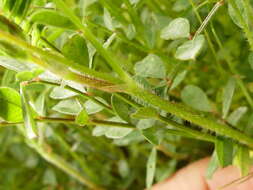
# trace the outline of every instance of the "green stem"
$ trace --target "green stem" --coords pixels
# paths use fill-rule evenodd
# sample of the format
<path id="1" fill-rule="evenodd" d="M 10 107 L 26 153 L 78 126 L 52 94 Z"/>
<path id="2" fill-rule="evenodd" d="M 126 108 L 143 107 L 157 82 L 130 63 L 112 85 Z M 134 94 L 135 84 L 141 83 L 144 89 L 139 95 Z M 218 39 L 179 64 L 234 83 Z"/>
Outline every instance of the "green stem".
<path id="1" fill-rule="evenodd" d="M 160 115 L 153 119 L 156 119 L 164 123 L 168 124 L 168 125 L 180 130 L 181 131 L 177 131 L 178 133 L 176 134 L 180 135 L 181 134 L 185 134 L 182 136 L 187 136 L 193 138 L 205 141 L 214 142 L 215 142 L 215 137 L 211 136 L 213 135 L 203 133 L 192 129 L 178 123 Z M 143 107 L 142 106 L 128 99 L 123 95 L 118 93 L 115 93 L 115 95 L 130 105 L 137 109 L 141 107 Z"/>
<path id="2" fill-rule="evenodd" d="M 132 128 L 134 128 L 136 127 L 132 125 L 127 123 L 116 122 L 93 119 L 91 119 L 85 124 L 88 125 L 96 125 L 112 127 Z M 53 123 L 66 123 L 75 124 L 75 119 L 71 118 L 61 118 L 43 117 L 42 116 L 35 118 L 36 123 L 37 122 L 41 122 L 46 123 L 48 122 Z M 0 122 L 0 127 L 14 126 L 15 125 L 23 124 L 23 122 L 17 122 L 13 123 L 5 122 Z"/>
<path id="3" fill-rule="evenodd" d="M 102 102 L 98 100 L 94 97 L 86 93 L 80 91 L 76 89 L 69 86 L 64 86 L 64 88 L 76 93 L 87 99 L 88 99 L 104 108 L 106 110 L 110 113 L 114 115 L 115 115 L 115 114 L 112 108 L 108 106 Z M 54 86 L 59 86 L 57 87 L 61 86 L 61 84 L 47 81 L 42 80 L 38 78 L 34 79 L 36 80 L 32 80 L 27 83 L 30 84 L 37 83 L 44 84 Z"/>
<path id="4" fill-rule="evenodd" d="M 214 46 L 208 33 L 206 30 L 207 29 L 204 29 L 204 33 L 206 38 L 211 51 L 215 59 L 216 64 L 219 72 L 220 72 L 221 76 L 225 75 L 223 74 L 226 73 L 219 63 L 218 61 L 218 57 L 215 50 Z M 193 1 L 194 0 L 188 0 L 191 5 L 196 16 L 200 24 L 202 25 L 203 22 L 201 17 Z"/>
<path id="5" fill-rule="evenodd" d="M 226 125 L 221 124 L 214 121 L 201 115 L 192 112 L 185 109 L 174 103 L 172 103 L 142 89 L 140 87 L 136 87 L 129 90 L 129 93 L 138 98 L 143 100 L 152 105 L 158 108 L 166 111 L 177 116 L 195 124 L 200 126 L 201 127 L 217 133 L 217 134 L 229 137 L 243 144 L 245 144 L 252 148 L 253 148 L 253 139 L 247 135 L 241 132 Z"/>
<path id="6" fill-rule="evenodd" d="M 72 10 L 70 10 L 68 6 L 61 0 L 54 0 L 54 1 L 56 4 L 69 18 L 82 32 L 85 38 L 92 43 L 92 44 L 101 55 L 108 63 L 116 73 L 120 76 L 123 81 L 130 81 L 132 80 L 128 75 L 121 67 L 114 58 L 115 56 L 105 49 L 102 44 L 98 41 L 91 31 L 85 26 L 84 26 L 79 18 L 74 14 Z"/>

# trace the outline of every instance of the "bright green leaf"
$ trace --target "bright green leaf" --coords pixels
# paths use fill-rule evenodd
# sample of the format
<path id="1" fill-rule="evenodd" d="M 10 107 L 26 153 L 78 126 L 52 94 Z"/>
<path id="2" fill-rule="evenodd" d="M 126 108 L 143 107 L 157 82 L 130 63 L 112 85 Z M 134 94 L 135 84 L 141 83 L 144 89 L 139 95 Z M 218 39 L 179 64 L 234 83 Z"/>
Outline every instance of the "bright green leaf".
<path id="1" fill-rule="evenodd" d="M 20 91 L 22 107 L 23 116 L 24 120 L 24 124 L 26 132 L 26 136 L 30 139 L 38 137 L 37 136 L 37 128 L 36 123 L 33 117 L 33 112 L 31 107 L 29 103 L 29 98 L 25 91 L 25 86 L 21 84 L 20 87 Z"/>
<path id="2" fill-rule="evenodd" d="M 170 90 L 173 90 L 174 89 L 184 80 L 187 73 L 187 70 L 185 70 L 183 71 L 178 74 L 177 75 L 173 81 L 172 86 L 171 84 Z"/>
<path id="3" fill-rule="evenodd" d="M 222 113 L 222 118 L 224 119 L 226 118 L 229 111 L 229 110 L 232 100 L 234 92 L 236 86 L 236 82 L 234 78 L 230 78 L 224 90 L 223 96 Z"/>
<path id="4" fill-rule="evenodd" d="M 146 174 L 146 187 L 149 188 L 152 186 L 154 179 L 156 167 L 157 153 L 156 149 L 157 148 L 153 147 L 148 159 L 146 167 L 147 167 Z"/>
<path id="5" fill-rule="evenodd" d="M 233 156 L 233 145 L 231 141 L 230 140 L 222 139 L 218 139 L 217 137 L 215 144 L 215 150 L 221 167 L 225 167 L 232 164 Z"/>
<path id="6" fill-rule="evenodd" d="M 195 38 L 196 39 L 190 40 L 188 41 L 183 44 L 177 48 L 177 50 L 175 56 L 177 59 L 185 61 L 188 60 L 194 60 L 200 52 L 204 44 L 205 40 L 204 36 L 202 35 L 200 35 Z"/>
<path id="7" fill-rule="evenodd" d="M 49 96 L 53 99 L 63 99 L 70 98 L 77 95 L 76 93 L 66 89 L 62 87 L 54 87 Z"/>
<path id="8" fill-rule="evenodd" d="M 249 148 L 245 146 L 241 145 L 238 145 L 238 148 L 236 152 L 234 160 L 234 164 L 240 168 L 241 174 L 242 176 L 246 176 L 249 173 L 251 165 L 251 161 L 249 152 Z"/>
<path id="9" fill-rule="evenodd" d="M 75 122 L 76 123 L 81 126 L 85 125 L 85 123 L 86 125 L 89 119 L 89 117 L 87 111 L 84 109 L 82 109 L 78 114 L 76 117 Z"/>
<path id="10" fill-rule="evenodd" d="M 240 107 L 235 110 L 229 115 L 227 119 L 228 123 L 234 126 L 236 126 L 244 114 L 247 112 L 248 108 L 243 106 L 244 107 Z"/>
<path id="11" fill-rule="evenodd" d="M 23 120 L 21 105 L 21 99 L 19 93 L 14 90 L 10 88 L 4 87 L 0 87 L 0 103 L 1 107 L 0 112 L 0 117 L 5 120 L 9 122 L 19 122 Z"/>
<path id="12" fill-rule="evenodd" d="M 215 150 L 212 155 L 211 160 L 209 162 L 206 172 L 206 177 L 207 179 L 211 179 L 214 173 L 219 167 L 219 162 L 218 158 L 217 153 Z"/>
<path id="13" fill-rule="evenodd" d="M 228 12 L 232 20 L 235 24 L 241 28 L 243 28 L 243 25 L 240 19 L 239 19 L 235 9 L 234 8 L 231 4 L 232 3 L 229 3 L 228 8 Z M 235 3 L 239 11 L 239 12 L 242 16 L 246 24 L 247 22 L 248 24 L 248 17 L 246 9 L 244 2 L 244 0 L 233 0 Z"/>
<path id="14" fill-rule="evenodd" d="M 30 20 L 31 22 L 45 25 L 50 26 L 58 27 L 68 29 L 76 29 L 75 25 L 65 16 L 62 14 L 56 11 L 52 10 L 48 10 L 44 9 L 45 10 L 41 10 L 37 11 L 30 16 Z"/>
<path id="15" fill-rule="evenodd" d="M 64 114 L 73 115 L 77 115 L 81 110 L 81 106 L 77 100 L 75 99 L 66 99 L 68 100 L 63 100 L 61 101 L 52 108 L 53 110 Z"/>
<path id="16" fill-rule="evenodd" d="M 165 66 L 163 62 L 158 56 L 153 54 L 149 54 L 148 56 L 143 59 L 143 60 L 136 63 L 134 67 L 134 68 L 136 75 L 143 77 L 160 78 L 165 78 L 166 74 L 166 70 Z"/>
<path id="17" fill-rule="evenodd" d="M 72 36 L 71 36 L 63 46 L 62 48 L 62 52 L 65 57 L 81 65 L 83 65 L 87 67 L 89 66 L 89 55 L 87 46 L 85 41 L 84 38 L 77 34 Z"/>
<path id="18" fill-rule="evenodd" d="M 251 67 L 252 70 L 253 68 L 253 52 L 250 52 L 249 56 L 248 57 L 248 61 Z"/>
<path id="19" fill-rule="evenodd" d="M 197 110 L 202 111 L 208 112 L 212 111 L 212 109 L 210 105 L 209 101 L 206 95 L 202 89 L 201 89 L 197 86 L 192 85 L 188 85 L 183 89 L 181 93 L 181 97 L 184 103 L 193 108 Z"/>
<path id="20" fill-rule="evenodd" d="M 112 96 L 111 101 L 113 109 L 118 116 L 125 121 L 130 122 L 130 106 L 119 98 L 117 96 L 113 95 Z"/>
<path id="21" fill-rule="evenodd" d="M 167 40 L 171 39 L 172 40 L 178 39 L 181 38 L 185 38 L 189 37 L 190 33 L 190 24 L 188 20 L 184 18 L 177 18 L 173 20 L 169 23 L 169 25 L 162 29 L 161 34 L 161 38 Z"/>

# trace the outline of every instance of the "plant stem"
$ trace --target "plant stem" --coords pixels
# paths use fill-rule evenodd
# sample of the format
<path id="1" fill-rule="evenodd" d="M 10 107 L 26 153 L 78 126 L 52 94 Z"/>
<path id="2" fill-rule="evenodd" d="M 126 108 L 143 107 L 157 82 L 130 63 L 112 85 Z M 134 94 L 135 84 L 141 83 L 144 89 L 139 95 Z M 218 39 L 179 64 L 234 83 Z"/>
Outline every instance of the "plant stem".
<path id="1" fill-rule="evenodd" d="M 80 91 L 76 89 L 69 86 L 64 86 L 63 88 L 67 89 L 78 94 L 87 99 L 88 99 L 104 108 L 106 110 L 110 113 L 114 115 L 115 114 L 112 108 L 108 106 L 102 102 L 98 100 L 94 97 L 86 93 Z M 47 81 L 45 81 L 39 78 L 36 78 L 36 79 L 29 81 L 28 80 L 28 84 L 38 83 L 43 84 L 54 86 L 59 86 L 57 87 L 61 86 L 61 84 Z"/>
<path id="2" fill-rule="evenodd" d="M 91 120 L 87 121 L 86 125 L 96 125 L 112 127 L 132 128 L 134 128 L 136 127 L 132 125 L 127 123 L 116 122 L 93 119 L 89 119 Z M 66 123 L 75 124 L 75 119 L 73 118 L 63 118 L 45 117 L 40 116 L 36 118 L 35 119 L 36 122 L 40 122 L 47 123 L 45 122 L 56 123 Z M 14 126 L 15 125 L 23 124 L 23 122 L 17 122 L 13 123 L 5 122 L 0 122 L 0 127 Z"/>
<path id="3" fill-rule="evenodd" d="M 116 73 L 120 76 L 123 81 L 130 81 L 132 80 L 128 75 L 121 67 L 114 58 L 114 55 L 107 51 L 88 28 L 82 24 L 81 20 L 74 14 L 72 10 L 70 10 L 68 6 L 61 0 L 54 0 L 54 1 L 56 4 L 69 18 L 82 32 L 85 38 L 91 42 L 92 44 L 101 55 L 108 63 Z"/>
<path id="4" fill-rule="evenodd" d="M 139 87 L 135 87 L 130 90 L 129 93 L 134 96 L 145 101 L 153 106 L 166 111 L 177 116 L 195 124 L 199 125 L 201 127 L 217 133 L 217 134 L 229 137 L 243 144 L 245 144 L 252 148 L 253 148 L 253 139 L 247 135 L 241 132 L 226 125 L 220 124 L 214 121 L 199 114 L 194 113 L 185 109 L 174 103 L 172 103 L 142 89 Z"/>
<path id="5" fill-rule="evenodd" d="M 101 80 L 102 81 L 108 81 L 112 83 L 112 84 L 121 82 L 120 80 L 105 74 L 95 71 L 83 66 L 81 66 L 72 62 L 57 54 L 50 53 L 47 51 L 42 50 L 29 44 L 21 39 L 20 39 L 1 30 L 0 31 L 0 39 L 24 49 L 29 52 L 35 57 L 38 55 L 49 61 L 55 61 L 55 63 L 50 65 L 42 61 L 38 61 L 39 59 L 37 58 L 37 62 L 34 62 L 37 64 L 42 67 L 46 69 L 54 70 L 55 71 L 68 70 L 68 73 L 72 72 L 67 67 L 71 67 L 78 70 L 78 71 L 82 72 L 87 75 Z"/>
<path id="6" fill-rule="evenodd" d="M 191 138 L 193 138 L 205 141 L 211 142 L 215 142 L 215 137 L 212 136 L 212 135 L 199 132 L 200 131 L 197 131 L 185 126 L 178 123 L 160 115 L 153 119 L 155 119 L 167 124 L 172 127 L 181 130 L 176 132 L 179 132 L 176 134 L 180 135 L 185 134 L 182 136 L 191 136 Z M 129 100 L 122 95 L 118 93 L 114 94 L 121 99 L 135 108 L 139 108 L 142 107 L 142 106 L 130 100 Z"/>
<path id="7" fill-rule="evenodd" d="M 206 38 L 211 51 L 214 56 L 217 67 L 219 72 L 220 72 L 221 76 L 223 76 L 225 72 L 223 68 L 221 66 L 218 61 L 218 59 L 214 46 L 208 33 L 206 30 L 207 29 L 204 29 L 204 33 Z M 201 17 L 193 1 L 194 0 L 188 0 L 191 5 L 196 16 L 199 21 L 200 24 L 202 25 L 203 22 Z"/>

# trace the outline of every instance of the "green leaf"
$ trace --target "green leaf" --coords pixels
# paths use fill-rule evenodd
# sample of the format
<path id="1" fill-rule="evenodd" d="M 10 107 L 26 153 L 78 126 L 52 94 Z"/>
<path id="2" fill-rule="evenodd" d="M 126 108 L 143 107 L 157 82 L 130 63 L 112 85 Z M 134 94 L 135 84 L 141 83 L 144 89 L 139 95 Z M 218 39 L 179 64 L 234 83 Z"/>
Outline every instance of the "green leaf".
<path id="1" fill-rule="evenodd" d="M 192 60 L 196 59 L 197 56 L 200 52 L 204 44 L 205 40 L 204 36 L 202 35 L 200 35 L 195 38 L 195 39 L 188 41 L 184 43 L 180 46 L 177 49 L 175 56 L 177 59 L 185 61 L 188 60 Z"/>
<path id="2" fill-rule="evenodd" d="M 233 143 L 229 140 L 225 139 L 221 139 L 217 138 L 215 144 L 215 150 L 221 167 L 225 167 L 232 164 L 233 156 Z"/>
<path id="3" fill-rule="evenodd" d="M 163 137 L 163 134 L 162 136 L 161 131 L 159 131 L 157 127 L 152 127 L 150 128 L 149 128 L 141 130 L 142 134 L 148 142 L 154 145 L 159 145 Z"/>
<path id="4" fill-rule="evenodd" d="M 76 117 L 75 122 L 76 123 L 81 126 L 86 125 L 89 119 L 89 117 L 87 111 L 84 109 L 82 109 L 78 114 Z"/>
<path id="5" fill-rule="evenodd" d="M 232 20 L 235 24 L 241 28 L 243 28 L 243 25 L 240 19 L 239 19 L 235 9 L 233 7 L 229 2 L 228 7 L 228 12 Z M 247 12 L 245 7 L 244 2 L 243 0 L 233 0 L 237 6 L 237 7 L 245 22 L 246 23 L 248 23 L 248 17 Z"/>
<path id="6" fill-rule="evenodd" d="M 169 23 L 169 25 L 162 29 L 161 34 L 161 38 L 167 40 L 171 39 L 172 40 L 183 38 L 188 38 L 190 35 L 190 24 L 188 20 L 184 18 L 177 18 L 173 20 Z"/>
<path id="7" fill-rule="evenodd" d="M 242 176 L 247 176 L 245 175 L 249 174 L 250 169 L 251 165 L 251 161 L 249 152 L 249 148 L 245 146 L 241 145 L 238 145 L 238 150 L 237 148 L 236 154 L 234 160 L 234 164 L 240 168 L 240 171 Z"/>
<path id="8" fill-rule="evenodd" d="M 134 130 L 131 128 L 117 127 L 100 126 L 98 125 L 93 129 L 92 134 L 94 136 L 100 136 L 105 135 L 107 138 L 118 139 L 122 138 L 126 136 Z M 123 120 L 118 117 L 112 117 L 114 118 L 110 118 L 108 121 L 118 122 L 125 123 Z"/>
<path id="9" fill-rule="evenodd" d="M 16 74 L 16 81 L 22 82 L 23 81 L 27 81 L 31 80 L 41 74 L 42 71 L 43 73 L 43 70 L 39 69 L 35 69 L 37 70 L 29 71 L 23 71 Z"/>
<path id="10" fill-rule="evenodd" d="M 201 89 L 197 86 L 192 85 L 188 85 L 182 90 L 181 95 L 182 101 L 189 106 L 197 110 L 202 111 L 208 112 L 212 111 L 212 109 L 210 105 L 209 101 L 206 95 L 202 89 Z"/>
<path id="11" fill-rule="evenodd" d="M 88 67 L 89 65 L 89 56 L 88 49 L 86 43 L 86 42 L 83 37 L 82 38 L 79 34 L 75 34 L 69 38 L 63 46 L 62 48 L 62 52 L 65 57 L 73 61 L 78 64 L 83 65 Z"/>
<path id="12" fill-rule="evenodd" d="M 105 7 L 104 9 L 104 13 L 103 17 L 104 23 L 106 27 L 107 28 L 112 31 L 114 30 L 113 20 L 109 12 Z"/>
<path id="13" fill-rule="evenodd" d="M 67 17 L 60 13 L 56 11 L 52 10 L 40 10 L 34 13 L 30 16 L 30 21 L 33 23 L 42 24 L 48 26 L 58 27 L 68 29 L 75 30 L 76 28 L 75 26 Z"/>
<path id="14" fill-rule="evenodd" d="M 140 120 L 139 120 L 136 127 L 141 130 L 143 130 L 151 127 L 155 124 L 155 120 L 153 119 L 142 119 Z"/>
<path id="15" fill-rule="evenodd" d="M 103 110 L 103 107 L 100 105 L 96 103 L 91 100 L 89 100 L 85 102 L 84 105 L 84 106 L 86 110 L 89 115 L 92 114 L 99 112 Z M 103 98 L 97 97 L 95 98 L 100 101 L 106 105 L 108 105 L 108 104 Z"/>
<path id="16" fill-rule="evenodd" d="M 146 186 L 147 188 L 151 188 L 152 185 L 154 180 L 155 173 L 156 167 L 157 151 L 155 147 L 153 147 L 148 159 L 147 163 L 146 178 Z"/>
<path id="17" fill-rule="evenodd" d="M 236 126 L 239 122 L 243 115 L 247 112 L 248 108 L 244 106 L 242 107 L 240 107 L 235 110 L 229 115 L 227 119 L 228 123 L 234 126 Z"/>
<path id="18" fill-rule="evenodd" d="M 33 114 L 32 109 L 29 103 L 29 98 L 26 93 L 25 91 L 25 87 L 22 83 L 20 86 L 20 92 L 22 105 L 22 109 L 24 121 L 25 131 L 26 129 L 26 134 L 27 138 L 32 139 L 37 137 L 37 128 L 36 123 L 33 117 Z"/>
<path id="19" fill-rule="evenodd" d="M 81 106 L 77 100 L 75 99 L 66 99 L 68 100 L 63 100 L 61 101 L 52 108 L 53 110 L 64 114 L 71 115 L 77 115 L 81 110 Z"/>
<path id="20" fill-rule="evenodd" d="M 183 71 L 178 74 L 177 75 L 173 81 L 172 86 L 171 84 L 170 90 L 173 90 L 174 89 L 184 80 L 187 73 L 187 70 L 185 70 Z"/>
<path id="21" fill-rule="evenodd" d="M 118 116 L 125 121 L 130 122 L 130 106 L 119 98 L 117 96 L 113 95 L 112 94 L 111 102 L 113 109 Z"/>
<path id="22" fill-rule="evenodd" d="M 234 78 L 230 78 L 226 85 L 225 89 L 224 90 L 223 96 L 222 113 L 222 118 L 224 119 L 226 118 L 229 111 L 230 106 L 232 101 L 233 96 L 236 85 L 236 80 Z"/>
<path id="23" fill-rule="evenodd" d="M 219 162 L 218 158 L 217 153 L 215 150 L 212 155 L 211 160 L 209 162 L 206 172 L 206 177 L 207 179 L 211 179 L 214 173 L 219 167 Z"/>
<path id="24" fill-rule="evenodd" d="M 158 115 L 157 111 L 154 109 L 150 107 L 142 107 L 138 109 L 137 110 L 137 111 L 131 115 L 132 117 L 141 119 L 156 118 Z"/>
<path id="25" fill-rule="evenodd" d="M 7 87 L 0 87 L 0 103 L 1 107 L 0 112 L 0 117 L 6 121 L 11 122 L 19 122 L 23 121 L 22 111 L 21 104 L 21 99 L 19 93 L 12 89 Z"/>
<path id="26" fill-rule="evenodd" d="M 70 98 L 77 95 L 77 93 L 73 92 L 62 87 L 54 87 L 49 96 L 53 99 L 63 99 Z"/>
<path id="27" fill-rule="evenodd" d="M 0 65 L 10 70 L 12 70 L 18 72 L 24 71 L 28 71 L 30 70 L 29 65 L 28 67 L 25 63 L 12 58 L 3 56 L 0 56 Z"/>
<path id="28" fill-rule="evenodd" d="M 134 67 L 134 68 L 136 75 L 143 77 L 160 78 L 165 78 L 166 76 L 166 70 L 165 66 L 163 62 L 158 56 L 153 54 L 149 54 L 148 56 L 143 59 L 143 60 L 136 63 Z"/>

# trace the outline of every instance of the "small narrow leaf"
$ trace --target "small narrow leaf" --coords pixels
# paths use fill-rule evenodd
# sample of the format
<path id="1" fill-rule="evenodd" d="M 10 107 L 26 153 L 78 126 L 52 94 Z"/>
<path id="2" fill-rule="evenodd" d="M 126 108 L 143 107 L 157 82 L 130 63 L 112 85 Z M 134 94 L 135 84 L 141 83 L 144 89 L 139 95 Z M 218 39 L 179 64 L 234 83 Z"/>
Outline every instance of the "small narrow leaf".
<path id="1" fill-rule="evenodd" d="M 159 145 L 162 139 L 163 135 L 162 136 L 161 131 L 157 130 L 159 129 L 155 127 L 150 127 L 152 128 L 145 129 L 141 131 L 143 136 L 144 136 L 147 141 L 152 144 L 157 146 L 158 145 Z"/>
<path id="2" fill-rule="evenodd" d="M 215 150 L 221 167 L 225 167 L 232 164 L 233 152 L 233 145 L 231 141 L 230 140 L 222 139 L 218 139 L 217 137 L 215 144 Z"/>
<path id="3" fill-rule="evenodd" d="M 50 26 L 58 27 L 68 29 L 76 29 L 75 25 L 66 17 L 60 13 L 56 11 L 52 10 L 47 10 L 43 9 L 45 10 L 40 10 L 36 12 L 31 15 L 30 20 L 31 22 L 45 25 Z"/>
<path id="4" fill-rule="evenodd" d="M 146 187 L 149 188 L 152 186 L 154 179 L 156 167 L 157 151 L 155 147 L 153 147 L 148 159 L 147 163 L 146 178 Z"/>
<path id="5" fill-rule="evenodd" d="M 114 29 L 113 20 L 109 12 L 105 7 L 104 9 L 104 14 L 103 18 L 105 26 L 110 30 L 113 31 Z"/>
<path id="6" fill-rule="evenodd" d="M 241 174 L 242 176 L 246 176 L 249 172 L 250 171 L 251 163 L 249 151 L 249 148 L 245 146 L 241 145 L 238 145 L 238 147 L 234 160 L 235 165 L 236 165 L 240 168 Z"/>
<path id="7" fill-rule="evenodd" d="M 75 35 L 74 35 L 70 38 L 67 41 L 63 46 L 62 48 L 62 52 L 65 57 L 81 65 L 87 66 L 88 68 L 89 64 L 89 55 L 87 46 L 85 41 L 84 38 L 77 34 Z"/>
<path id="8" fill-rule="evenodd" d="M 78 114 L 76 117 L 75 122 L 79 125 L 81 126 L 86 125 L 89 119 L 89 117 L 87 111 L 84 109 L 82 109 Z"/>
<path id="9" fill-rule="evenodd" d="M 205 40 L 204 36 L 203 35 L 199 35 L 194 39 L 186 42 L 177 48 L 177 50 L 175 56 L 177 59 L 185 61 L 188 60 L 194 60 L 200 52 L 204 44 Z"/>
<path id="10" fill-rule="evenodd" d="M 203 90 L 196 86 L 192 85 L 188 85 L 183 89 L 181 93 L 181 97 L 184 103 L 193 108 L 200 111 L 210 112 L 212 110 L 208 99 L 206 95 L 203 91 Z"/>
<path id="11" fill-rule="evenodd" d="M 184 80 L 187 73 L 187 70 L 185 70 L 183 71 L 178 74 L 177 75 L 173 81 L 172 86 L 171 84 L 170 90 L 173 90 L 174 89 Z"/>
<path id="12" fill-rule="evenodd" d="M 81 105 L 75 100 L 77 99 L 66 99 L 68 100 L 63 100 L 61 101 L 52 108 L 53 110 L 64 114 L 73 115 L 77 115 L 81 110 Z"/>
<path id="13" fill-rule="evenodd" d="M 20 86 L 20 92 L 22 105 L 22 109 L 24 121 L 25 131 L 26 129 L 26 134 L 29 139 L 36 138 L 37 136 L 37 127 L 34 119 L 33 116 L 31 107 L 29 103 L 29 99 L 26 93 L 25 92 L 25 87 L 22 83 Z"/>
<path id="14" fill-rule="evenodd" d="M 134 130 L 131 128 L 127 128 L 119 126 L 120 127 L 115 126 L 111 127 L 107 126 L 99 126 L 99 125 L 94 128 L 92 133 L 94 137 L 95 136 L 100 136 L 105 135 L 107 138 L 118 139 L 122 138 L 126 136 Z M 123 120 L 118 117 L 112 117 L 114 118 L 110 118 L 108 121 L 118 122 L 125 123 Z"/>
<path id="15" fill-rule="evenodd" d="M 20 97 L 19 93 L 14 90 L 10 88 L 4 87 L 0 87 L 0 103 L 1 107 L 0 112 L 0 117 L 6 121 L 11 122 L 19 122 L 23 120 L 21 104 Z"/>
<path id="16" fill-rule="evenodd" d="M 89 115 L 92 114 L 99 112 L 103 110 L 103 107 L 100 105 L 96 103 L 91 100 L 89 100 L 85 102 L 84 105 L 84 106 L 86 110 Z M 96 97 L 96 99 L 100 101 L 106 105 L 108 105 L 108 103 L 103 99 L 99 97 Z"/>
<path id="17" fill-rule="evenodd" d="M 218 158 L 217 153 L 215 150 L 212 155 L 211 160 L 209 162 L 206 172 L 206 177 L 207 179 L 211 179 L 214 173 L 218 168 L 219 166 L 219 162 Z"/>
<path id="18" fill-rule="evenodd" d="M 148 56 L 143 59 L 143 60 L 136 63 L 134 67 L 134 68 L 136 75 L 143 77 L 160 78 L 165 78 L 166 74 L 166 70 L 165 66 L 163 62 L 158 56 L 153 54 L 149 54 Z"/>
<path id="19" fill-rule="evenodd" d="M 63 99 L 70 98 L 77 95 L 76 93 L 66 89 L 62 87 L 54 87 L 49 96 L 53 99 Z"/>
<path id="20" fill-rule="evenodd" d="M 233 96 L 236 85 L 236 82 L 234 78 L 230 78 L 224 90 L 223 97 L 222 115 L 223 120 L 224 119 L 226 118 L 229 111 L 230 106 L 232 101 Z"/>
<path id="21" fill-rule="evenodd" d="M 181 38 L 186 38 L 190 36 L 190 24 L 188 20 L 184 18 L 177 18 L 173 20 L 169 23 L 169 25 L 162 29 L 161 34 L 161 38 L 167 40 L 171 39 L 172 40 L 178 39 Z"/>
<path id="22" fill-rule="evenodd" d="M 121 100 L 121 99 L 114 95 L 113 94 L 111 100 L 112 106 L 115 112 L 119 117 L 125 121 L 130 122 L 130 106 Z"/>
<path id="23" fill-rule="evenodd" d="M 246 107 L 239 107 L 230 114 L 227 119 L 228 123 L 234 126 L 236 126 L 239 122 L 243 115 L 247 112 L 248 108 Z"/>
<path id="24" fill-rule="evenodd" d="M 153 119 L 142 119 L 140 120 L 139 120 L 136 127 L 141 130 L 143 130 L 151 127 L 155 124 L 155 120 Z"/>

